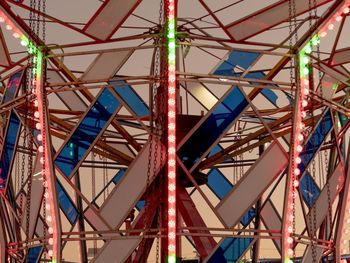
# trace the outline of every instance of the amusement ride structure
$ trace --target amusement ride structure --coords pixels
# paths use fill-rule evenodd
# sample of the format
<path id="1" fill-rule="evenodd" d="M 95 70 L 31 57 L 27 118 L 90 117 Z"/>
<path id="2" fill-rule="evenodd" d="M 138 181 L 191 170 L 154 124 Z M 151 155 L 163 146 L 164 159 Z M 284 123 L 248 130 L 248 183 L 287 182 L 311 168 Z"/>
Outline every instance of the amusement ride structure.
<path id="1" fill-rule="evenodd" d="M 350 0 L 344 0 L 87 0 L 0 0 L 0 124 L 0 262 L 119 262 L 276 262 L 287 263 L 350 262 L 350 150 L 349 146 L 350 108 Z"/>

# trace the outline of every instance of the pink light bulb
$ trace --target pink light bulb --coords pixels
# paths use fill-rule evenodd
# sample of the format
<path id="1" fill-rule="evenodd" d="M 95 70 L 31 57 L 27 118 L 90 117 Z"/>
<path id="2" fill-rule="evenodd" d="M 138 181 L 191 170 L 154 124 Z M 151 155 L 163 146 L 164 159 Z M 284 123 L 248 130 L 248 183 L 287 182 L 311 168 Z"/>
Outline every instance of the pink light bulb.
<path id="1" fill-rule="evenodd" d="M 348 14 L 350 12 L 350 8 L 349 7 L 345 7 L 343 10 L 344 15 L 345 14 Z"/>
<path id="2" fill-rule="evenodd" d="M 306 100 L 302 100 L 302 106 L 305 107 L 308 105 L 308 101 Z"/>
<path id="3" fill-rule="evenodd" d="M 20 37 L 19 33 L 15 32 L 14 34 L 13 32 L 13 37 L 17 39 Z"/>
<path id="4" fill-rule="evenodd" d="M 300 164 L 301 163 L 301 159 L 298 155 L 298 158 L 297 156 L 295 160 L 297 164 Z"/>
<path id="5" fill-rule="evenodd" d="M 324 31 L 320 33 L 320 37 L 322 37 L 322 38 L 326 36 L 328 34 L 326 33 L 328 32 Z"/>
<path id="6" fill-rule="evenodd" d="M 48 253 L 48 254 L 51 258 L 53 255 L 53 250 L 49 250 Z"/>
<path id="7" fill-rule="evenodd" d="M 340 15 L 339 14 L 336 18 L 336 21 L 339 22 L 342 20 L 342 16 Z"/>
<path id="8" fill-rule="evenodd" d="M 40 130 L 41 129 L 41 125 L 38 121 L 35 126 L 36 128 L 36 129 Z"/>
<path id="9" fill-rule="evenodd" d="M 298 145 L 296 149 L 297 151 L 297 152 L 301 153 L 303 149 L 304 148 L 300 145 Z"/>
<path id="10" fill-rule="evenodd" d="M 53 238 L 49 238 L 49 244 L 52 245 L 53 245 Z"/>
<path id="11" fill-rule="evenodd" d="M 299 185 L 299 181 L 298 180 L 294 180 L 294 187 L 298 187 Z"/>
<path id="12" fill-rule="evenodd" d="M 6 27 L 6 29 L 10 31 L 11 30 L 14 28 L 9 24 L 7 24 Z"/>
<path id="13" fill-rule="evenodd" d="M 34 114 L 34 115 L 35 118 L 39 118 L 40 114 L 39 115 L 39 111 L 35 111 Z"/>
<path id="14" fill-rule="evenodd" d="M 303 141 L 304 137 L 301 133 L 300 135 L 299 133 L 298 138 L 299 141 Z"/>
<path id="15" fill-rule="evenodd" d="M 300 175 L 300 170 L 297 168 L 294 169 L 294 174 L 296 175 Z"/>
<path id="16" fill-rule="evenodd" d="M 332 23 L 328 25 L 328 28 L 329 30 L 333 30 L 335 26 L 334 27 L 334 23 L 333 25 Z"/>
<path id="17" fill-rule="evenodd" d="M 38 148 L 38 151 L 42 153 L 44 150 L 43 146 L 41 144 Z"/>

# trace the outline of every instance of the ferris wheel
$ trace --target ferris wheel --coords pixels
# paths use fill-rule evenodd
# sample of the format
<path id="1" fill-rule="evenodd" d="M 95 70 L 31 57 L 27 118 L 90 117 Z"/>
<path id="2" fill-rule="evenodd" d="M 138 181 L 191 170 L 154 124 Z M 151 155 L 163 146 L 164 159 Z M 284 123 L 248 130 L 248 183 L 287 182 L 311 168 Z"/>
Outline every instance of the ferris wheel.
<path id="1" fill-rule="evenodd" d="M 43 0 L 0 0 L 0 77 L 1 81 L 0 186 L 0 262 L 170 262 L 303 262 L 350 262 L 350 177 L 349 156 L 350 16 L 350 0 L 274 0 L 266 1 L 244 0 L 104 0 L 49 1 Z"/>

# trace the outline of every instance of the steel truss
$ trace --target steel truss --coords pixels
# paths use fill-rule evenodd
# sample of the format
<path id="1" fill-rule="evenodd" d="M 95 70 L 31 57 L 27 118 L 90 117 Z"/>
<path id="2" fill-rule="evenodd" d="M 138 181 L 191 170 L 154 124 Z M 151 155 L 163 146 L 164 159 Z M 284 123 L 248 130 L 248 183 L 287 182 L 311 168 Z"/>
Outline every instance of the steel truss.
<path id="1" fill-rule="evenodd" d="M 350 67 L 349 16 L 350 0 L 305 0 L 245 1 L 175 0 L 176 9 L 176 183 L 176 254 L 178 261 L 195 260 L 206 262 L 294 262 L 348 262 L 350 233 L 349 104 Z M 169 3 L 149 0 L 62 1 L 47 1 L 47 13 L 30 7 L 28 1 L 0 0 L 0 72 L 2 100 L 0 108 L 2 128 L 0 154 L 0 262 L 44 262 L 53 260 L 49 252 L 50 241 L 56 233 L 57 249 L 52 257 L 59 262 L 167 262 L 168 238 L 168 206 L 166 168 L 168 150 L 164 117 L 168 115 L 164 95 L 167 81 L 166 18 L 158 20 Z M 39 130 L 32 125 L 37 119 L 27 106 L 34 102 L 32 94 L 26 93 L 28 73 L 32 71 L 32 56 L 13 33 L 21 34 L 43 54 L 46 67 L 43 72 L 44 110 L 47 114 L 47 150 L 52 159 L 48 159 L 52 172 L 53 208 L 57 210 L 56 217 L 57 227 L 51 231 L 45 212 L 40 143 L 36 138 L 31 149 L 24 144 L 25 127 L 35 135 Z M 30 28 L 29 13 L 39 15 L 38 24 L 46 20 L 46 41 Z M 33 157 L 32 171 L 27 170 L 29 157 Z M 299 137 L 301 148 L 295 157 Z"/>

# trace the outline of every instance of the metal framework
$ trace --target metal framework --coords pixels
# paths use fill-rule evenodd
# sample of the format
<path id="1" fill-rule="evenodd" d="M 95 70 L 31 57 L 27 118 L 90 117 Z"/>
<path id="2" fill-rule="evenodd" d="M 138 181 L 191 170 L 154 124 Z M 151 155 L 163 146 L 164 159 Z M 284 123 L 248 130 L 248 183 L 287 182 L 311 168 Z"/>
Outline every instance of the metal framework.
<path id="1" fill-rule="evenodd" d="M 0 0 L 0 77 L 1 81 L 0 206 L 0 262 L 263 262 L 350 262 L 350 163 L 349 132 L 350 40 L 350 0 L 276 0 L 266 1 L 244 0 L 120 0 L 90 1 Z"/>

